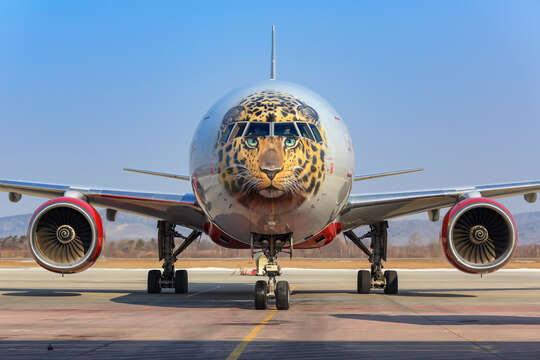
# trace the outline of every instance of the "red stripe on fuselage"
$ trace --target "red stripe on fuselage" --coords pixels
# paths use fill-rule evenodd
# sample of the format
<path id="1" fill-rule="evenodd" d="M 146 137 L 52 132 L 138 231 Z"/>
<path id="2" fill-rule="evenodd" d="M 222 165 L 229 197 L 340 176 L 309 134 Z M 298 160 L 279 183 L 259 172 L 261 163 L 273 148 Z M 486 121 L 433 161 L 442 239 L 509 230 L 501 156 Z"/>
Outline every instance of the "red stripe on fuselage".
<path id="1" fill-rule="evenodd" d="M 337 222 L 333 222 L 326 227 L 322 231 L 299 244 L 294 244 L 294 248 L 301 249 L 306 249 L 319 248 L 324 246 L 328 244 L 334 240 L 336 236 L 340 233 L 342 228 L 342 224 Z"/>
<path id="2" fill-rule="evenodd" d="M 306 240 L 299 243 L 294 243 L 292 247 L 299 249 L 309 249 L 322 247 L 332 242 L 341 231 L 342 227 L 341 223 L 333 222 L 326 227 L 322 231 Z M 237 249 L 246 249 L 250 248 L 250 245 L 226 234 L 220 227 L 213 223 L 208 222 L 203 225 L 203 229 L 213 242 L 223 247 Z"/>

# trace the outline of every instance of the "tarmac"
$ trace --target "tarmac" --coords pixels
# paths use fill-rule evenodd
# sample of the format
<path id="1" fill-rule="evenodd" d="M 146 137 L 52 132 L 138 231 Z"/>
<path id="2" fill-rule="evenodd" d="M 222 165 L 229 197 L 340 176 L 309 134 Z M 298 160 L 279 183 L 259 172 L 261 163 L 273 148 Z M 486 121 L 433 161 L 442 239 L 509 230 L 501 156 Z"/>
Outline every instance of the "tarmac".
<path id="1" fill-rule="evenodd" d="M 272 304 L 267 311 L 253 310 L 253 286 L 258 277 L 241 275 L 232 269 L 189 269 L 190 289 L 188 294 L 163 293 L 150 295 L 146 293 L 146 269 L 94 269 L 64 277 L 36 268 L 0 268 L 0 359 L 132 359 L 176 358 L 201 359 L 298 359 L 331 358 L 422 359 L 540 359 L 540 270 L 505 270 L 485 276 L 463 274 L 455 270 L 398 270 L 400 293 L 394 296 L 377 291 L 367 295 L 360 295 L 355 292 L 357 273 L 353 270 L 317 270 L 285 269 L 282 278 L 288 280 L 293 288 L 290 311 L 277 311 Z"/>

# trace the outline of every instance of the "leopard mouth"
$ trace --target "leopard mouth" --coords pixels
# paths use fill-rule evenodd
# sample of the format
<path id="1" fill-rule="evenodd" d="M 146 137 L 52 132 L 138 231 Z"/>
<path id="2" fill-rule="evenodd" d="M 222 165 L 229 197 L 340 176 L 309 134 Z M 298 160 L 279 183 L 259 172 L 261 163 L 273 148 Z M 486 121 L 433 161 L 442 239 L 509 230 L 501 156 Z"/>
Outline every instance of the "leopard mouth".
<path id="1" fill-rule="evenodd" d="M 285 192 L 274 187 L 275 186 L 271 186 L 259 191 L 259 194 L 264 197 L 267 198 L 277 198 L 282 196 Z"/>

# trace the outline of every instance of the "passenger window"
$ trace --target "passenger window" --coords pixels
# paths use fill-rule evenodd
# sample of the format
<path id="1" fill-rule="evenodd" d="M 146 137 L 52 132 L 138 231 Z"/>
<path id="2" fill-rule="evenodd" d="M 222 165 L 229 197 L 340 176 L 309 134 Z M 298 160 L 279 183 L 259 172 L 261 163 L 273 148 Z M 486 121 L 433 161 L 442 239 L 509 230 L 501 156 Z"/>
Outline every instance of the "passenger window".
<path id="1" fill-rule="evenodd" d="M 300 131 L 302 137 L 308 138 L 309 139 L 313 141 L 315 141 L 315 140 L 309 127 L 307 123 L 297 123 L 297 125 Z"/>
<path id="2" fill-rule="evenodd" d="M 232 132 L 230 139 L 241 137 L 243 133 L 246 126 L 246 123 L 237 123 L 236 126 Z"/>
<path id="3" fill-rule="evenodd" d="M 293 123 L 274 123 L 274 136 L 296 137 L 299 137 L 298 132 L 296 128 Z"/>
<path id="4" fill-rule="evenodd" d="M 228 139 L 231 132 L 234 126 L 234 124 L 229 124 L 223 132 L 221 139 L 222 144 L 223 143 L 227 142 L 227 138 Z"/>
<path id="5" fill-rule="evenodd" d="M 317 142 L 322 142 L 323 140 L 318 129 L 317 128 L 314 124 L 309 124 L 310 127 L 313 132 L 314 135 Z"/>
<path id="6" fill-rule="evenodd" d="M 269 136 L 270 134 L 270 123 L 252 122 L 251 121 L 245 135 L 247 138 L 248 136 L 255 137 L 260 137 Z"/>

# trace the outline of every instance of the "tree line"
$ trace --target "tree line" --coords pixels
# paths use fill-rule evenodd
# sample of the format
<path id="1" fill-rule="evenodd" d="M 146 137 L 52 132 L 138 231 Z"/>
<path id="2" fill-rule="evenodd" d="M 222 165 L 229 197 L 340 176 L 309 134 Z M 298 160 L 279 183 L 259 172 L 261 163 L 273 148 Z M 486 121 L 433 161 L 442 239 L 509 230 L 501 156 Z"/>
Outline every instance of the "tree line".
<path id="1" fill-rule="evenodd" d="M 156 258 L 158 253 L 156 239 L 145 240 L 141 239 L 127 239 L 115 241 L 105 241 L 102 256 L 109 258 Z M 412 233 L 407 245 L 388 245 L 388 258 L 438 258 L 445 257 L 439 242 L 435 240 L 425 245 L 418 241 L 418 234 Z M 340 234 L 333 242 L 323 248 L 317 249 L 294 250 L 294 257 L 317 258 L 357 258 L 366 257 L 364 253 Z M 243 250 L 222 248 L 203 236 L 200 240 L 197 240 L 182 253 L 181 257 L 192 258 L 234 258 L 251 256 L 249 250 Z M 0 239 L 0 258 L 27 258 L 31 256 L 26 236 L 8 236 Z M 516 257 L 527 258 L 540 258 L 540 244 L 527 244 L 518 246 Z"/>

